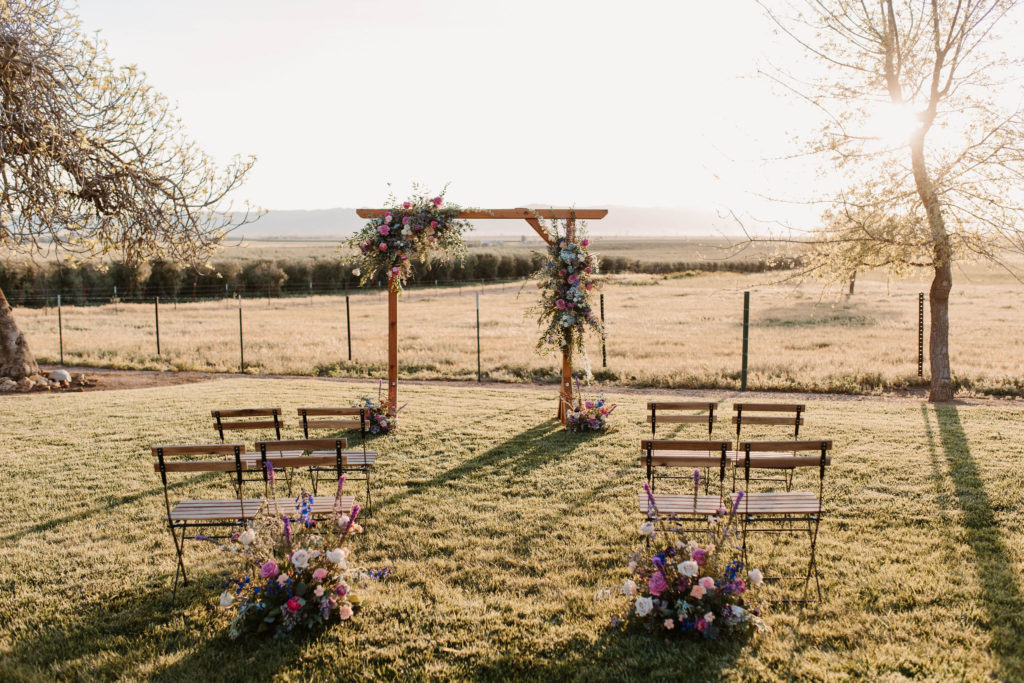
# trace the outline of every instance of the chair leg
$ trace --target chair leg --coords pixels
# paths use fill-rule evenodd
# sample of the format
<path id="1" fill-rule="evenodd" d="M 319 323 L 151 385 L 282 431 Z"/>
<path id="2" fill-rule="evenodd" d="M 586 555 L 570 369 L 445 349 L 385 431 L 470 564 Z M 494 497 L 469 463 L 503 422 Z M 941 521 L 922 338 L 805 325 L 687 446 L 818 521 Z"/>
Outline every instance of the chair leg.
<path id="1" fill-rule="evenodd" d="M 820 522 L 820 514 L 812 519 L 808 519 L 808 528 L 810 539 L 810 555 L 805 583 L 804 597 L 806 600 L 807 591 L 812 575 L 815 582 L 816 590 L 818 597 L 818 602 L 822 602 L 822 595 L 820 586 L 819 573 L 816 560 L 816 544 Z"/>
<path id="2" fill-rule="evenodd" d="M 185 530 L 182 526 L 182 533 L 180 541 L 173 525 L 169 524 L 170 530 L 174 544 L 177 557 L 177 561 L 176 570 L 172 592 L 172 608 L 176 600 L 176 593 L 179 581 L 180 574 L 183 586 L 188 586 L 188 581 L 183 559 L 185 539 Z"/>
<path id="3" fill-rule="evenodd" d="M 371 494 L 370 473 L 370 469 L 366 468 L 364 471 L 366 483 L 367 514 L 371 519 L 373 516 L 373 512 Z"/>

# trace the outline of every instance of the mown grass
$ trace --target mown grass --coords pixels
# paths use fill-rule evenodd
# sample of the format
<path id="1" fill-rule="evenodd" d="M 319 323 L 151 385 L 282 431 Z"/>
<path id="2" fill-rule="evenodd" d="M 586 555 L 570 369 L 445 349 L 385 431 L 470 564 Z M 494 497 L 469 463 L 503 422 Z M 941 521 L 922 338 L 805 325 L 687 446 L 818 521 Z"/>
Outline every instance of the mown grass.
<path id="1" fill-rule="evenodd" d="M 616 394 L 615 433 L 585 439 L 566 434 L 553 424 L 554 392 L 438 385 L 402 386 L 399 398 L 409 401 L 400 434 L 380 442 L 377 509 L 356 552 L 371 567 L 391 561 L 395 577 L 377 588 L 356 622 L 292 641 L 230 641 L 216 603 L 223 558 L 211 547 L 190 546 L 187 558 L 196 582 L 171 606 L 169 586 L 175 563 L 168 532 L 161 524 L 163 496 L 148 450 L 153 443 L 212 440 L 211 407 L 279 404 L 290 417 L 299 405 L 345 403 L 371 387 L 347 382 L 239 378 L 177 387 L 100 393 L 6 397 L 0 445 L 0 544 L 0 679 L 9 680 L 148 678 L 161 680 L 398 678 L 676 680 L 1017 679 L 1024 677 L 1024 512 L 1019 409 L 997 406 L 929 406 L 908 400 L 842 400 L 810 403 L 805 436 L 835 439 L 835 463 L 826 478 L 827 516 L 819 545 L 825 602 L 814 607 L 770 606 L 765 617 L 773 630 L 745 644 L 666 641 L 636 629 L 612 630 L 609 617 L 626 609 L 623 601 L 594 601 L 597 588 L 622 582 L 626 555 L 639 546 L 634 498 L 642 473 L 634 459 L 644 428 L 641 394 Z M 753 559 L 768 571 L 800 569 L 804 547 L 757 541 Z M 212 476 L 174 488 L 174 495 L 227 495 L 226 480 Z"/>
<path id="2" fill-rule="evenodd" d="M 636 386 L 737 389 L 741 386 L 743 291 L 751 290 L 748 388 L 760 390 L 847 393 L 876 393 L 926 385 L 930 367 L 926 359 L 923 378 L 917 375 L 918 292 L 927 287 L 916 282 L 888 283 L 876 275 L 861 275 L 854 298 L 824 295 L 815 282 L 794 288 L 771 285 L 772 275 L 705 274 L 694 276 L 613 276 L 606 285 L 607 367 L 602 366 L 600 339 L 589 339 L 591 365 L 603 382 Z M 400 373 L 408 379 L 477 379 L 476 292 L 480 294 L 480 363 L 486 380 L 557 382 L 558 362 L 534 353 L 539 328 L 528 309 L 536 300 L 536 288 L 530 283 L 469 288 L 415 289 L 406 293 L 399 307 Z M 238 372 L 240 362 L 237 302 L 224 302 L 160 304 L 161 355 L 156 354 L 153 306 L 140 304 L 63 309 L 65 363 L 105 367 Z M 352 360 L 348 360 L 348 324 L 344 297 L 244 301 L 245 360 L 247 373 L 379 377 L 386 374 L 387 296 L 362 293 L 350 297 Z M 1024 396 L 1021 347 L 1024 319 L 1006 304 L 1019 295 L 1019 285 L 981 274 L 955 288 L 951 305 L 951 360 L 955 384 L 961 393 Z M 19 309 L 15 314 L 38 358 L 55 364 L 60 358 L 57 319 L 53 310 Z"/>

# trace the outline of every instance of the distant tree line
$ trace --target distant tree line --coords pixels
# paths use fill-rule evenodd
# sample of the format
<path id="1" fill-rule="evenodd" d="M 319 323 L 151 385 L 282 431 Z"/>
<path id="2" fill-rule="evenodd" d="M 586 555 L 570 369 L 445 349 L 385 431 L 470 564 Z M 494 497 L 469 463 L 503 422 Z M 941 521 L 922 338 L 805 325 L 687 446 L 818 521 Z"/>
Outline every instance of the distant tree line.
<path id="1" fill-rule="evenodd" d="M 132 266 L 118 262 L 108 264 L 84 263 L 76 267 L 58 263 L 18 261 L 0 262 L 0 287 L 14 306 L 39 307 L 55 304 L 58 293 L 65 305 L 75 305 L 107 303 L 114 297 L 127 302 L 150 301 L 155 297 L 168 300 L 214 299 L 240 295 L 244 297 L 274 297 L 332 293 L 359 288 L 358 279 L 352 272 L 352 265 L 339 258 L 227 260 L 213 263 L 208 270 L 198 271 L 163 259 Z M 414 285 L 449 284 L 526 279 L 538 269 L 544 257 L 541 253 L 510 255 L 484 251 L 470 253 L 463 262 L 426 265 L 416 262 Z M 793 261 L 778 262 L 765 260 L 737 261 L 649 262 L 615 256 L 601 255 L 601 271 L 605 273 L 638 273 L 663 274 L 692 271 L 757 272 L 795 267 Z"/>

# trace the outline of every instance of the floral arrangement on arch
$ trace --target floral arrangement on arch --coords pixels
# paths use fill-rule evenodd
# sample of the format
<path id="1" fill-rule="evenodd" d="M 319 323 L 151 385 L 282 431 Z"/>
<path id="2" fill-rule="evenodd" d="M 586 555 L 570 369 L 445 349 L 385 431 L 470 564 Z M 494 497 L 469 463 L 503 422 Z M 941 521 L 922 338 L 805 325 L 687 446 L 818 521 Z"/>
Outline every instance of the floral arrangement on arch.
<path id="1" fill-rule="evenodd" d="M 462 208 L 456 205 L 444 203 L 444 191 L 432 197 L 414 184 L 414 195 L 400 204 L 393 195 L 388 198 L 389 207 L 385 216 L 369 220 L 363 228 L 348 240 L 348 244 L 360 251 L 359 265 L 353 271 L 363 285 L 385 278 L 399 293 L 412 275 L 412 260 L 417 259 L 425 263 L 432 261 L 462 258 L 467 253 L 462 234 L 470 227 L 470 222 L 458 218 Z"/>
<path id="2" fill-rule="evenodd" d="M 389 566 L 374 573 L 353 567 L 353 555 L 346 542 L 352 535 L 362 533 L 362 527 L 355 521 L 361 508 L 355 503 L 350 515 L 342 514 L 340 502 L 345 479 L 341 477 L 338 484 L 333 515 L 320 523 L 312 517 L 314 498 L 305 490 L 296 498 L 294 510 L 281 511 L 274 497 L 273 512 L 261 513 L 249 528 L 233 535 L 225 549 L 245 559 L 246 571 L 239 577 L 226 581 L 220 599 L 220 608 L 234 613 L 228 633 L 232 639 L 244 634 L 271 634 L 281 638 L 299 627 L 310 630 L 334 620 L 347 621 L 359 610 L 361 602 L 359 591 L 369 580 L 385 578 L 390 572 Z M 272 496 L 274 489 L 273 462 L 267 461 Z"/>
<path id="3" fill-rule="evenodd" d="M 603 432 L 609 429 L 609 417 L 616 408 L 616 404 L 608 405 L 605 395 L 601 394 L 592 400 L 585 399 L 580 388 L 579 381 L 577 380 L 577 391 L 572 403 L 566 412 L 565 429 L 571 432 Z"/>
<path id="4" fill-rule="evenodd" d="M 750 570 L 743 579 L 742 542 L 737 531 L 736 512 L 744 493 L 737 493 L 730 510 L 721 509 L 707 520 L 706 538 L 702 541 L 675 533 L 670 522 L 666 531 L 678 536 L 673 542 L 666 540 L 659 549 L 654 542 L 659 533 L 654 521 L 658 514 L 650 487 L 645 483 L 651 517 L 641 525 L 640 530 L 655 551 L 638 552 L 631 556 L 628 566 L 633 578 L 626 579 L 621 587 L 600 591 L 597 598 L 609 598 L 616 594 L 628 595 L 633 601 L 628 617 L 659 633 L 674 632 L 710 639 L 740 636 L 767 629 L 758 609 L 746 603 L 750 592 L 763 585 L 763 576 L 759 569 Z M 699 487 L 700 473 L 694 470 L 694 491 Z M 619 619 L 613 616 L 613 625 L 618 625 Z"/>
<path id="5" fill-rule="evenodd" d="M 547 258 L 536 275 L 541 294 L 536 306 L 531 310 L 538 315 L 538 321 L 543 329 L 537 343 L 538 351 L 559 349 L 568 353 L 578 352 L 585 360 L 587 377 L 591 375 L 585 345 L 584 332 L 588 327 L 599 334 L 603 334 L 601 323 L 594 313 L 592 298 L 597 281 L 598 259 L 587 250 L 590 244 L 583 226 L 577 227 L 569 237 L 566 224 L 553 221 L 546 227 L 550 241 Z"/>

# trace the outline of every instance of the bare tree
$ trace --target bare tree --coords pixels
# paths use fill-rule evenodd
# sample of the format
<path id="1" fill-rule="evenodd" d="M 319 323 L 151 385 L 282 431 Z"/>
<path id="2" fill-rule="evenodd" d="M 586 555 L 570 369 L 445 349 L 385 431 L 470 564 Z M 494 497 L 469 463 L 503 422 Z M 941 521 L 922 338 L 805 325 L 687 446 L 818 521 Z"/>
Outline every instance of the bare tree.
<path id="1" fill-rule="evenodd" d="M 830 159 L 848 189 L 836 194 L 817 234 L 803 241 L 808 272 L 848 282 L 857 270 L 880 267 L 901 273 L 910 268 L 928 268 L 932 274 L 930 293 L 930 401 L 951 401 L 954 391 L 949 359 L 949 306 L 954 261 L 981 258 L 1003 265 L 1006 250 L 1023 248 L 1021 190 L 1024 168 L 1024 118 L 1019 101 L 1021 60 L 1006 57 L 1001 50 L 1020 46 L 1002 42 L 995 29 L 1011 25 L 1017 18 L 1016 0 L 796 0 L 787 3 L 759 2 L 778 28 L 806 50 L 816 63 L 814 74 L 797 73 L 799 66 L 764 70 L 773 80 L 819 109 L 825 122 L 807 151 Z M 885 121 L 892 135 L 879 134 L 872 121 Z"/>
<path id="2" fill-rule="evenodd" d="M 183 126 L 166 99 L 151 89 L 136 66 L 117 67 L 106 54 L 106 44 L 81 32 L 78 19 L 57 0 L 4 0 L 0 5 L 0 252 L 55 256 L 73 261 L 113 255 L 128 264 L 157 256 L 200 265 L 230 229 L 250 221 L 249 210 L 235 214 L 225 203 L 226 196 L 240 185 L 256 159 L 237 157 L 222 170 L 184 134 Z M 36 363 L 13 317 L 10 305 L 0 290 L 0 374 L 18 378 L 38 371 Z"/>

